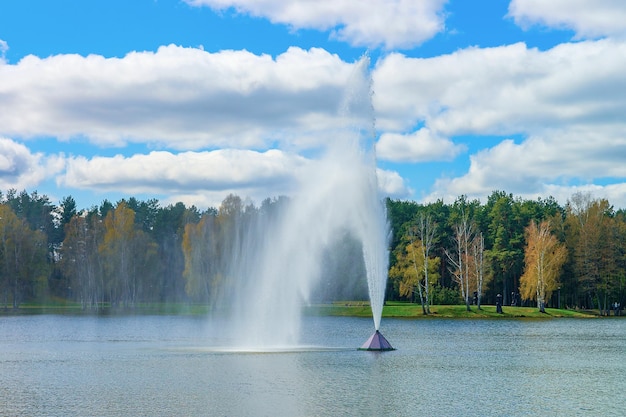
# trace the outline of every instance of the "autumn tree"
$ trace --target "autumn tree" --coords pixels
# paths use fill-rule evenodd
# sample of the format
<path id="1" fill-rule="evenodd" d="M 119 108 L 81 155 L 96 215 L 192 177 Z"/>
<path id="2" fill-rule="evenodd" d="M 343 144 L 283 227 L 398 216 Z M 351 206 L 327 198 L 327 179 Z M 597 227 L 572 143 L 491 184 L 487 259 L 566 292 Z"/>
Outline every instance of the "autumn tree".
<path id="1" fill-rule="evenodd" d="M 390 280 L 393 282 L 401 296 L 413 299 L 416 293 L 420 295 L 420 299 L 422 306 L 423 314 L 429 314 L 430 310 L 429 306 L 430 300 L 424 297 L 426 284 L 431 287 L 438 276 L 438 270 L 440 258 L 424 258 L 422 255 L 425 251 L 421 240 L 409 240 L 405 245 L 401 246 L 402 249 L 395 253 L 396 261 L 389 271 Z M 429 277 L 428 285 L 425 277 Z"/>
<path id="2" fill-rule="evenodd" d="M 102 257 L 105 268 L 105 288 L 108 293 L 108 297 L 112 305 L 129 302 L 128 297 L 131 283 L 130 270 L 131 255 L 130 245 L 134 232 L 134 212 L 127 207 L 125 203 L 121 203 L 114 209 L 109 211 L 104 219 L 104 235 L 103 240 L 99 247 L 99 251 Z"/>
<path id="3" fill-rule="evenodd" d="M 205 213 L 197 224 L 186 224 L 182 245 L 185 262 L 183 275 L 185 282 L 185 292 L 193 299 L 205 302 L 218 298 L 217 293 L 228 285 L 226 275 L 229 275 L 233 260 L 242 258 L 240 244 L 243 240 L 244 226 L 244 204 L 240 197 L 231 194 L 224 199 L 217 212 L 211 212 Z"/>
<path id="4" fill-rule="evenodd" d="M 520 293 L 523 299 L 536 300 L 540 311 L 545 313 L 545 305 L 551 294 L 558 286 L 561 269 L 566 259 L 567 251 L 564 245 L 551 233 L 549 221 L 544 221 L 539 224 L 533 220 L 526 229 L 525 269 L 520 281 Z"/>
<path id="5" fill-rule="evenodd" d="M 46 258 L 47 252 L 45 234 L 39 230 L 32 230 L 26 221 L 18 217 L 8 204 L 0 204 L 0 293 L 6 309 L 10 299 L 13 307 L 17 309 L 26 296 L 34 296 L 45 285 L 48 272 Z"/>
<path id="6" fill-rule="evenodd" d="M 159 290 L 158 300 L 163 301 L 179 301 L 187 298 L 185 291 L 185 281 L 183 277 L 183 272 L 185 268 L 185 259 L 182 242 L 184 238 L 185 226 L 189 224 L 197 224 L 200 219 L 200 215 L 194 206 L 188 208 L 181 202 L 158 209 L 151 234 L 158 245 L 159 270 L 157 272 L 157 283 Z M 214 213 L 216 209 L 210 209 L 209 212 Z"/>
<path id="7" fill-rule="evenodd" d="M 617 252 L 613 249 L 617 246 L 618 236 L 614 232 L 619 229 L 615 225 L 613 208 L 606 199 L 594 199 L 590 193 L 575 193 L 568 202 L 566 222 L 568 235 L 567 242 L 571 252 L 572 264 L 576 277 L 576 282 L 584 305 L 591 306 L 595 303 L 601 312 L 607 311 L 609 302 L 608 295 L 617 280 L 617 268 L 618 262 L 615 256 Z"/>
<path id="8" fill-rule="evenodd" d="M 182 248 L 184 256 L 184 266 L 183 277 L 185 281 L 185 293 L 194 300 L 208 302 L 214 285 L 218 285 L 221 276 L 216 265 L 217 265 L 218 247 L 215 216 L 210 214 L 203 215 L 198 223 L 189 223 L 185 225 L 182 243 Z"/>
<path id="9" fill-rule="evenodd" d="M 419 278 L 419 273 L 421 266 L 417 264 L 417 257 L 413 255 L 419 250 L 415 246 L 419 243 L 415 242 L 405 242 L 405 245 L 398 245 L 394 251 L 395 261 L 389 272 L 389 278 L 399 295 L 413 301 L 417 290 L 417 285 Z"/>
<path id="10" fill-rule="evenodd" d="M 112 305 L 133 306 L 146 292 L 150 291 L 150 272 L 156 258 L 156 245 L 147 237 L 143 231 L 135 227 L 135 212 L 129 208 L 125 202 L 121 201 L 114 210 L 109 210 L 104 220 L 104 237 L 98 249 L 102 257 L 105 275 L 105 287 Z"/>

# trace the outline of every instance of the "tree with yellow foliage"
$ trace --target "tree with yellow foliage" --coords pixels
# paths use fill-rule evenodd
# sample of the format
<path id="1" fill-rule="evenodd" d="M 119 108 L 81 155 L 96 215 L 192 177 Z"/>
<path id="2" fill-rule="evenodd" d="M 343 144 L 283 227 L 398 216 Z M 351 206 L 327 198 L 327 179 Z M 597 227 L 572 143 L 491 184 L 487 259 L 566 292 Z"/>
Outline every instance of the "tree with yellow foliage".
<path id="1" fill-rule="evenodd" d="M 182 243 L 182 248 L 184 256 L 185 266 L 183 273 L 186 294 L 194 300 L 206 302 L 209 300 L 211 293 L 211 282 L 216 274 L 214 263 L 217 262 L 216 256 L 215 221 L 215 216 L 211 214 L 205 214 L 197 224 L 193 223 L 189 223 L 185 225 L 184 233 Z"/>
<path id="2" fill-rule="evenodd" d="M 0 203 L 0 296 L 6 309 L 10 299 L 13 308 L 17 308 L 26 296 L 34 296 L 36 291 L 45 285 L 45 280 L 49 271 L 46 262 L 46 237 L 40 230 L 32 230 L 26 222 L 15 214 L 9 205 Z"/>
<path id="3" fill-rule="evenodd" d="M 419 294 L 422 305 L 423 314 L 426 315 L 430 313 L 430 299 L 424 296 L 430 293 L 430 289 L 437 280 L 439 276 L 438 272 L 440 261 L 439 257 L 430 258 L 423 253 L 427 253 L 421 240 L 412 240 L 405 245 L 403 249 L 396 254 L 396 262 L 389 272 L 389 276 L 398 288 L 399 294 L 405 297 L 413 298 L 415 293 Z"/>
<path id="4" fill-rule="evenodd" d="M 103 261 L 105 280 L 105 289 L 108 293 L 111 304 L 115 306 L 121 305 L 125 307 L 132 306 L 144 295 L 150 292 L 150 286 L 149 278 L 154 275 L 152 270 L 156 254 L 156 244 L 142 231 L 135 227 L 135 212 L 127 206 L 126 202 L 120 201 L 114 210 L 109 211 L 104 220 L 104 237 L 98 249 Z"/>
<path id="5" fill-rule="evenodd" d="M 546 300 L 550 298 L 552 291 L 558 287 L 560 271 L 567 257 L 566 247 L 551 233 L 549 221 L 544 221 L 539 224 L 534 220 L 525 229 L 526 240 L 525 259 L 525 269 L 520 281 L 520 293 L 522 298 L 536 301 L 540 311 L 545 312 Z"/>

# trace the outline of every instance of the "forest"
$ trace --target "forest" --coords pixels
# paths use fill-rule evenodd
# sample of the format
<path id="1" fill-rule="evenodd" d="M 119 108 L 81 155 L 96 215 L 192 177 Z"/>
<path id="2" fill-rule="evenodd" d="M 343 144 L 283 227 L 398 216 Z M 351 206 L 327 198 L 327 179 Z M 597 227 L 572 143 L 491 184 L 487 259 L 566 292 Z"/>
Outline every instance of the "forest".
<path id="1" fill-rule="evenodd" d="M 133 197 L 113 203 L 105 199 L 99 206 L 80 210 L 71 196 L 65 197 L 55 206 L 46 195 L 12 189 L 0 193 L 0 308 L 17 309 L 23 303 L 41 303 L 64 300 L 80 303 L 83 308 L 95 310 L 104 307 L 132 308 L 140 303 L 164 302 L 215 303 L 229 285 L 229 265 L 245 252 L 246 233 L 280 214 L 281 208 L 290 201 L 287 197 L 267 198 L 258 207 L 236 195 L 227 196 L 219 207 L 202 210 L 179 203 L 163 206 L 155 199 L 140 201 Z M 494 191 L 484 203 L 460 195 L 451 205 L 440 201 L 427 204 L 387 199 L 385 203 L 391 231 L 389 276 L 386 299 L 420 303 L 425 315 L 432 304 L 460 304 L 471 305 L 494 304 L 565 308 L 596 309 L 605 314 L 617 303 L 623 307 L 626 296 L 626 211 L 614 209 L 607 200 L 595 198 L 589 193 L 575 193 L 563 207 L 553 199 L 524 200 L 502 191 Z M 360 243 L 346 232 L 340 230 L 324 255 L 322 272 L 318 287 L 313 290 L 312 301 L 319 302 L 367 299 L 367 287 Z"/>

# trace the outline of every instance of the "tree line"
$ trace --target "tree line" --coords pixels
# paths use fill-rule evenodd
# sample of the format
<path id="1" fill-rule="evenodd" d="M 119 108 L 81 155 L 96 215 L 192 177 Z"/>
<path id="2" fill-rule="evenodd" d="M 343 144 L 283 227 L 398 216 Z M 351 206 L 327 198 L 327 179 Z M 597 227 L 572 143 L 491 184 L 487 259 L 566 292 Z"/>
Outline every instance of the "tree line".
<path id="1" fill-rule="evenodd" d="M 266 199 L 257 207 L 235 195 L 228 195 L 218 208 L 210 207 L 205 210 L 179 203 L 163 206 L 155 199 L 140 201 L 133 197 L 113 203 L 105 199 L 99 206 L 79 210 L 72 196 L 65 197 L 55 206 L 47 196 L 32 192 L 9 190 L 0 194 L 0 303 L 6 308 L 18 308 L 23 301 L 44 302 L 54 299 L 77 301 L 85 308 L 97 309 L 104 305 L 129 308 L 144 302 L 195 302 L 212 303 L 238 289 L 230 287 L 229 266 L 236 257 L 245 256 L 246 231 L 279 217 L 287 198 Z M 626 293 L 626 211 L 614 209 L 607 200 L 594 198 L 589 194 L 577 193 L 562 207 L 553 198 L 525 200 L 497 190 L 489 196 L 485 204 L 461 195 L 452 205 L 439 201 L 428 204 L 387 199 L 386 204 L 392 234 L 387 299 L 420 302 L 424 313 L 429 314 L 431 304 L 484 304 L 533 304 L 539 307 L 596 308 L 605 313 L 616 302 L 623 304 Z M 324 255 L 322 276 L 313 298 L 322 301 L 365 297 L 367 293 L 360 243 L 344 231 L 340 231 Z"/>
<path id="2" fill-rule="evenodd" d="M 575 193 L 563 207 L 552 198 L 525 200 L 501 191 L 494 191 L 484 204 L 461 195 L 453 204 L 445 204 L 441 201 L 424 205 L 406 201 L 389 201 L 388 206 L 393 235 L 388 297 L 421 301 L 426 315 L 430 304 L 464 303 L 468 306 L 482 303 L 516 305 L 537 305 L 542 311 L 547 305 L 564 308 L 594 308 L 607 315 L 616 302 L 623 307 L 626 294 L 626 211 L 614 209 L 606 199 L 595 199 L 590 193 Z"/>

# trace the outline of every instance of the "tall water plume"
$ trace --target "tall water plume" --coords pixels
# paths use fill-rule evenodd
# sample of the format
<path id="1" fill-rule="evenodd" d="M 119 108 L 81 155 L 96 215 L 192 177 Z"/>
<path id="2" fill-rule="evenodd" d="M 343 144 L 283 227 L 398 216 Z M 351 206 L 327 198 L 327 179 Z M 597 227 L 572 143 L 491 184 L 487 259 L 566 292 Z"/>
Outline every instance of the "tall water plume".
<path id="1" fill-rule="evenodd" d="M 371 101 L 371 81 L 369 73 L 369 60 L 366 56 L 358 62 L 346 89 L 344 104 L 340 114 L 343 125 L 327 142 L 319 158 L 310 160 L 297 178 L 297 192 L 264 219 L 247 225 L 240 221 L 241 238 L 233 251 L 228 275 L 235 283 L 227 293 L 221 293 L 222 301 L 227 301 L 234 344 L 240 347 L 281 347 L 298 345 L 301 307 L 308 302 L 312 290 L 320 278 L 324 253 L 339 237 L 348 233 L 359 241 L 362 246 L 363 260 L 355 258 L 354 262 L 364 262 L 375 329 L 379 329 L 387 277 L 389 229 L 384 204 L 378 190 L 376 170 L 374 119 Z"/>

